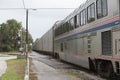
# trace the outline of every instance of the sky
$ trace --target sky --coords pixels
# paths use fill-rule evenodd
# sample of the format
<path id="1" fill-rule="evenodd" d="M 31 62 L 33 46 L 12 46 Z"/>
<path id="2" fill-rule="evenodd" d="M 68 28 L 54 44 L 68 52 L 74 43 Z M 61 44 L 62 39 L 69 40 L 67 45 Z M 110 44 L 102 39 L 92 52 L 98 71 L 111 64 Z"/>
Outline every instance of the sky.
<path id="1" fill-rule="evenodd" d="M 28 9 L 31 8 L 35 9 L 37 10 L 29 10 L 28 16 L 29 15 L 28 23 L 29 31 L 32 36 L 34 40 L 34 41 L 38 38 L 39 38 L 43 35 L 53 26 L 56 21 L 61 20 L 62 20 L 67 16 L 73 11 L 74 11 L 74 9 L 79 7 L 80 5 L 81 4 L 85 2 L 86 0 L 0 0 L 0 24 L 7 21 L 9 19 L 15 19 L 19 22 L 21 22 L 23 27 L 27 26 L 26 25 L 26 10 L 24 9 L 15 9 L 18 8 L 24 8 L 24 7 Z M 39 8 L 74 8 L 72 9 L 38 9 Z M 24 3 L 22 2 L 24 1 Z"/>

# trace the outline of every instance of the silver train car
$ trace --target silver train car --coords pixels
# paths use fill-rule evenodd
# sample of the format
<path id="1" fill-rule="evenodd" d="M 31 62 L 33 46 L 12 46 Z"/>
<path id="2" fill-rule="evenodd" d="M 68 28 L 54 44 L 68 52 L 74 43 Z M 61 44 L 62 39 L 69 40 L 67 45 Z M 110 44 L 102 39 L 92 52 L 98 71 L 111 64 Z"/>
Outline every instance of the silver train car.
<path id="1" fill-rule="evenodd" d="M 39 43 L 39 42 L 42 38 L 36 41 L 34 49 L 39 50 L 40 48 L 38 47 L 41 45 L 46 45 L 50 43 L 51 42 L 50 46 L 46 46 L 45 49 L 41 48 L 44 50 L 48 51 L 47 50 L 47 47 L 51 47 L 52 45 L 52 48 L 50 52 L 54 52 L 50 54 L 58 57 L 62 60 L 78 65 L 96 72 L 102 76 L 106 77 L 110 77 L 118 75 L 120 75 L 120 0 L 88 0 L 78 8 L 72 13 L 63 20 L 56 23 L 54 25 L 51 29 L 51 34 L 47 33 L 43 36 L 47 35 L 46 36 L 52 35 L 51 40 L 49 39 L 47 39 L 46 43 Z M 38 45 L 40 45 L 39 46 L 35 46 Z"/>
<path id="2" fill-rule="evenodd" d="M 45 33 L 42 37 L 36 40 L 33 46 L 33 50 L 44 53 L 50 55 L 54 54 L 53 53 L 53 29 L 50 29 L 49 31 Z"/>

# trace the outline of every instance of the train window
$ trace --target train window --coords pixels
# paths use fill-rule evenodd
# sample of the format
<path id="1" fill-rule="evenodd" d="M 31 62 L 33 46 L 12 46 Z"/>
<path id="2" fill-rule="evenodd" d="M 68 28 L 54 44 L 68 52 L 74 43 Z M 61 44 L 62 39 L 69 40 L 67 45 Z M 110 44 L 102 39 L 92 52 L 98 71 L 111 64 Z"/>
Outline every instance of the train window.
<path id="1" fill-rule="evenodd" d="M 58 30 L 58 35 L 62 34 L 61 33 L 61 27 L 59 27 Z"/>
<path id="2" fill-rule="evenodd" d="M 58 29 L 56 27 L 55 32 L 55 38 L 57 35 L 57 31 Z"/>
<path id="3" fill-rule="evenodd" d="M 88 50 L 88 53 L 91 53 L 91 50 Z"/>
<path id="4" fill-rule="evenodd" d="M 92 4 L 89 6 L 88 5 L 87 12 L 87 22 L 89 23 L 95 20 L 95 4 L 94 3 Z"/>
<path id="5" fill-rule="evenodd" d="M 74 22 L 75 28 L 79 27 L 79 15 L 76 15 L 74 18 Z"/>
<path id="6" fill-rule="evenodd" d="M 55 29 L 55 38 L 57 35 L 57 29 Z"/>
<path id="7" fill-rule="evenodd" d="M 103 17 L 106 16 L 107 16 L 107 0 L 97 0 L 96 4 L 97 12 L 97 17 L 98 19 Z"/>
<path id="8" fill-rule="evenodd" d="M 57 32 L 57 34 L 58 36 L 60 31 L 58 27 Z"/>
<path id="9" fill-rule="evenodd" d="M 73 30 L 74 28 L 74 19 L 72 19 L 74 18 L 70 19 L 70 22 L 69 25 L 70 23 L 69 27 L 70 25 L 70 30 Z"/>
<path id="10" fill-rule="evenodd" d="M 77 16 L 74 16 L 74 27 L 77 28 Z"/>
<path id="11" fill-rule="evenodd" d="M 63 25 L 61 25 L 60 29 L 61 27 L 61 33 L 60 34 L 64 33 L 63 32 Z"/>
<path id="12" fill-rule="evenodd" d="M 61 49 L 60 49 L 62 53 L 63 51 L 63 43 L 61 43 Z"/>
<path id="13" fill-rule="evenodd" d="M 68 33 L 69 30 L 69 22 L 66 22 L 66 29 Z"/>
<path id="14" fill-rule="evenodd" d="M 65 32 L 67 32 L 67 27 L 66 22 L 65 24 L 64 22 Z"/>
<path id="15" fill-rule="evenodd" d="M 60 33 L 61 35 L 63 32 L 63 26 L 61 24 L 60 30 L 61 28 Z"/>
<path id="16" fill-rule="evenodd" d="M 80 13 L 80 17 L 81 15 L 80 20 L 80 24 L 81 26 L 86 24 L 86 13 L 85 9 L 81 12 Z"/>
<path id="17" fill-rule="evenodd" d="M 59 28 L 57 28 L 57 35 L 59 35 Z"/>
<path id="18" fill-rule="evenodd" d="M 74 27 L 77 28 L 76 23 L 77 25 L 77 16 L 74 16 Z"/>
<path id="19" fill-rule="evenodd" d="M 73 18 L 70 20 L 72 29 L 74 29 L 74 24 L 75 26 L 74 22 L 74 18 Z"/>
<path id="20" fill-rule="evenodd" d="M 80 23 L 79 25 L 80 21 L 80 15 L 77 15 L 77 18 L 76 27 L 79 27 Z"/>
<path id="21" fill-rule="evenodd" d="M 60 29 L 60 34 L 64 33 L 63 32 L 63 28 L 61 24 Z"/>
<path id="22" fill-rule="evenodd" d="M 57 37 L 59 34 L 59 28 L 57 28 Z"/>
<path id="23" fill-rule="evenodd" d="M 63 24 L 62 27 L 62 34 L 65 33 L 65 28 Z"/>
<path id="24" fill-rule="evenodd" d="M 66 24 L 63 24 L 64 32 L 65 34 L 66 30 Z"/>
<path id="25" fill-rule="evenodd" d="M 54 31 L 54 36 L 56 37 L 57 36 L 56 29 Z"/>
<path id="26" fill-rule="evenodd" d="M 69 31 L 71 30 L 71 26 L 70 21 L 68 21 Z"/>

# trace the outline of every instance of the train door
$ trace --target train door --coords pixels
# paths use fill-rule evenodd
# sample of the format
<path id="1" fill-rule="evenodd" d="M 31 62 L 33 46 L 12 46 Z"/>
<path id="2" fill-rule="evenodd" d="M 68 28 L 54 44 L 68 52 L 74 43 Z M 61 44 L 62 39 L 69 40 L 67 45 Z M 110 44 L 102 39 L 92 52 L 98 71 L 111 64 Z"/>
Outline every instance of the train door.
<path id="1" fill-rule="evenodd" d="M 113 52 L 115 57 L 120 57 L 120 26 L 116 27 L 112 29 L 113 35 Z"/>

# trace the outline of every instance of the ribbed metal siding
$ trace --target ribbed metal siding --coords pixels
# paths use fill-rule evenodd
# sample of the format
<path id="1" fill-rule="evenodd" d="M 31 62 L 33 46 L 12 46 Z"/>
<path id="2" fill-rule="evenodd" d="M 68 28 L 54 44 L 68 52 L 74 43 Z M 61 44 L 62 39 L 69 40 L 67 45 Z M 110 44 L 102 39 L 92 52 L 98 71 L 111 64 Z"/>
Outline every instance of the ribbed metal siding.
<path id="1" fill-rule="evenodd" d="M 104 55 L 108 55 L 112 54 L 112 43 L 111 45 L 112 41 L 111 36 L 111 31 L 104 31 L 106 32 L 102 32 L 102 54 Z"/>

